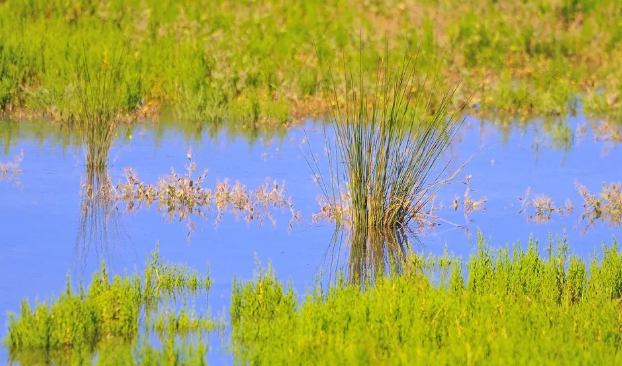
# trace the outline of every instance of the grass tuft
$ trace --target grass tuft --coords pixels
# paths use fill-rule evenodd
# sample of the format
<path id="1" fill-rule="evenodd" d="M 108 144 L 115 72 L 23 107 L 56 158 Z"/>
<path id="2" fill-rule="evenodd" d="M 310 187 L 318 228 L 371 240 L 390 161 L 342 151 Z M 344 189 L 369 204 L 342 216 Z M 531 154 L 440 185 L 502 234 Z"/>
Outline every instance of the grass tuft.
<path id="1" fill-rule="evenodd" d="M 330 174 L 322 176 L 316 160 L 313 169 L 323 190 L 324 201 L 328 202 L 338 231 L 347 226 L 351 252 L 350 270 L 360 274 L 365 266 L 373 268 L 378 264 L 381 273 L 388 258 L 390 263 L 407 250 L 407 241 L 420 233 L 429 213 L 426 208 L 440 189 L 457 174 L 446 174 L 449 163 L 445 160 L 445 154 L 462 122 L 456 114 L 450 114 L 448 110 L 456 88 L 442 92 L 442 84 L 419 71 L 417 58 L 406 56 L 400 61 L 390 61 L 388 50 L 383 58 L 378 59 L 375 84 L 366 83 L 361 60 L 356 71 L 344 60 L 345 83 L 343 91 L 339 90 L 329 67 L 328 72 L 331 115 L 335 133 L 335 145 L 328 147 Z M 383 247 L 389 248 L 389 255 L 385 257 Z"/>
<path id="2" fill-rule="evenodd" d="M 85 289 L 81 286 L 75 291 L 68 276 L 66 292 L 48 302 L 35 302 L 34 309 L 28 301 L 23 301 L 19 314 L 9 314 L 7 337 L 5 343 L 9 350 L 11 360 L 29 364 L 54 363 L 69 364 L 72 359 L 81 359 L 112 344 L 131 345 L 145 331 L 151 330 L 160 335 L 167 334 L 172 338 L 179 333 L 210 331 L 219 327 L 218 323 L 210 318 L 199 318 L 189 315 L 187 310 L 183 309 L 177 314 L 162 314 L 164 305 L 188 296 L 209 291 L 211 279 L 183 266 L 169 264 L 161 261 L 156 250 L 147 262 L 144 274 L 123 277 L 110 275 L 104 261 L 98 271 L 93 274 L 90 286 Z"/>

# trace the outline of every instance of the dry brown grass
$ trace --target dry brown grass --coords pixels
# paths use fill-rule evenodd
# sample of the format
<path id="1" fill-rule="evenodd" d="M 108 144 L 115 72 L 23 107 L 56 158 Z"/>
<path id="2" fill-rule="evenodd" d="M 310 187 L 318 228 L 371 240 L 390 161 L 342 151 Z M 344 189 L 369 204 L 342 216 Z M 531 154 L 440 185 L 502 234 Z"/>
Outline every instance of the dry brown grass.
<path id="1" fill-rule="evenodd" d="M 289 228 L 301 220 L 301 215 L 295 208 L 291 198 L 286 196 L 285 182 L 280 183 L 267 177 L 265 182 L 255 189 L 249 189 L 239 181 L 232 185 L 228 179 L 217 182 L 214 189 L 202 187 L 208 172 L 206 168 L 202 173 L 195 176 L 196 164 L 188 153 L 190 163 L 186 165 L 186 174 L 180 174 L 171 167 L 171 173 L 163 175 L 154 185 L 142 183 L 132 168 L 125 168 L 125 175 L 126 183 L 118 185 L 119 199 L 126 203 L 126 212 L 135 212 L 143 207 L 147 208 L 156 203 L 157 212 L 164 212 L 166 218 L 170 221 L 177 220 L 187 222 L 188 236 L 196 229 L 192 219 L 193 215 L 207 221 L 211 216 L 216 227 L 228 213 L 238 219 L 243 219 L 249 224 L 255 221 L 261 227 L 265 221 L 270 221 L 276 227 L 275 211 L 289 210 L 291 214 Z"/>
<path id="2" fill-rule="evenodd" d="M 21 151 L 18 155 L 14 156 L 12 160 L 5 163 L 0 163 L 0 182 L 5 181 L 11 183 L 15 186 L 21 190 L 22 186 L 20 181 L 17 175 L 22 172 L 19 168 L 24 156 L 23 151 Z"/>
<path id="3" fill-rule="evenodd" d="M 519 214 L 524 213 L 528 222 L 543 223 L 547 223 L 551 221 L 554 214 L 558 214 L 562 216 L 572 214 L 574 207 L 570 199 L 566 200 L 564 206 L 556 206 L 554 202 L 550 197 L 543 194 L 537 194 L 532 197 L 531 194 L 531 188 L 528 186 L 524 197 L 519 197 L 519 201 L 521 201 L 521 207 Z"/>
<path id="4" fill-rule="evenodd" d="M 622 183 L 611 183 L 607 185 L 603 183 L 602 188 L 602 192 L 598 195 L 590 193 L 588 189 L 582 184 L 575 182 L 576 188 L 583 200 L 583 211 L 580 219 L 584 223 L 582 231 L 584 233 L 590 228 L 594 226 L 597 221 L 606 222 L 610 228 L 614 227 L 619 228 L 622 223 Z"/>
<path id="5" fill-rule="evenodd" d="M 582 184 L 575 180 L 575 187 L 582 200 L 581 206 L 582 210 L 580 216 L 577 217 L 576 228 L 580 227 L 583 234 L 595 226 L 598 221 L 605 223 L 611 228 L 619 228 L 622 224 L 622 183 L 611 183 L 608 185 L 603 183 L 601 192 L 597 193 L 592 193 Z M 571 200 L 568 198 L 563 206 L 556 206 L 551 197 L 543 194 L 538 194 L 531 198 L 531 189 L 528 187 L 524 197 L 519 197 L 521 204 L 521 209 L 518 214 L 524 213 L 528 221 L 539 223 L 549 223 L 555 215 L 568 216 L 574 212 L 574 206 Z"/>

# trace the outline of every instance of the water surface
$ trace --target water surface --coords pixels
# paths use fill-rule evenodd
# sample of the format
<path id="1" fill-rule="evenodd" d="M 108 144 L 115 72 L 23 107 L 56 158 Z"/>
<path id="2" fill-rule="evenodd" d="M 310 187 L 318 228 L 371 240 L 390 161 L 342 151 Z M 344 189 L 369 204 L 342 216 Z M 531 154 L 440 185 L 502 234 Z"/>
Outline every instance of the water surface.
<path id="1" fill-rule="evenodd" d="M 84 245 L 79 241 L 81 188 L 85 178 L 84 152 L 78 137 L 42 122 L 16 123 L 0 122 L 1 150 L 0 163 L 23 151 L 24 157 L 18 176 L 22 190 L 7 182 L 0 182 L 0 314 L 18 310 L 21 299 L 45 299 L 64 290 L 68 270 L 77 284 L 84 277 L 88 283 L 100 260 L 105 260 L 113 272 L 120 273 L 142 268 L 147 255 L 157 247 L 166 261 L 183 263 L 203 271 L 209 270 L 213 285 L 208 299 L 212 314 L 227 312 L 233 278 L 251 279 L 258 263 L 267 264 L 269 260 L 282 280 L 290 280 L 301 294 L 327 266 L 326 253 L 333 231 L 329 224 L 313 223 L 310 216 L 318 209 L 316 198 L 321 192 L 308 165 L 309 149 L 314 152 L 322 169 L 326 169 L 325 138 L 332 138 L 332 128 L 310 121 L 285 133 L 230 134 L 226 129 L 205 129 L 187 133 L 164 124 L 159 126 L 143 125 L 120 130 L 110 153 L 108 173 L 115 184 L 122 179 L 124 167 L 133 167 L 142 181 L 153 183 L 172 168 L 183 172 L 190 146 L 198 169 L 209 168 L 207 187 L 222 179 L 238 180 L 250 188 L 256 187 L 268 177 L 286 182 L 287 192 L 302 215 L 302 222 L 288 231 L 289 212 L 276 214 L 277 226 L 249 224 L 227 216 L 216 228 L 212 222 L 194 218 L 197 229 L 187 241 L 185 223 L 167 221 L 154 208 L 127 215 L 123 214 L 123 204 L 118 205 L 119 215 L 108 224 L 116 230 L 105 240 L 93 240 Z M 622 181 L 622 172 L 619 168 L 622 151 L 590 138 L 580 140 L 566 135 L 562 142 L 537 123 L 500 130 L 488 122 L 469 118 L 450 154 L 454 169 L 476 154 L 475 159 L 463 169 L 458 178 L 440 193 L 437 202 L 447 207 L 438 212 L 445 219 L 434 232 L 421 238 L 415 249 L 427 253 L 441 253 L 446 249 L 466 258 L 476 245 L 473 237 L 479 229 L 492 246 L 502 246 L 519 241 L 526 243 L 531 236 L 541 239 L 544 248 L 549 234 L 560 235 L 566 231 L 573 254 L 588 256 L 597 248 L 619 236 L 619 230 L 600 223 L 583 235 L 577 223 L 581 200 L 575 189 L 576 180 L 595 192 L 600 191 L 602 183 Z M 569 198 L 575 203 L 575 213 L 567 217 L 554 216 L 549 224 L 535 224 L 519 214 L 520 200 L 528 186 L 535 193 L 545 193 L 559 205 Z M 465 190 L 464 180 L 469 174 L 472 198 L 486 197 L 485 211 L 475 211 L 466 219 L 461 209 L 454 211 L 451 204 L 456 194 L 461 198 Z M 565 127 L 573 132 L 584 121 L 581 116 L 567 119 Z M 221 352 L 215 352 L 212 358 L 223 357 Z M 3 326 L 0 337 L 7 335 Z M 3 348 L 0 357 L 7 359 Z"/>

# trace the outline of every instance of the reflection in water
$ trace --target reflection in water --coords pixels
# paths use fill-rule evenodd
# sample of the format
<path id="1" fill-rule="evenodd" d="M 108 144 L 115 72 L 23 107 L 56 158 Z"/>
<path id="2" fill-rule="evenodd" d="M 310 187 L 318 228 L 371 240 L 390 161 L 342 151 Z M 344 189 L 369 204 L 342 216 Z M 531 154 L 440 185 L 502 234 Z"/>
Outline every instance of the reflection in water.
<path id="1" fill-rule="evenodd" d="M 568 216 L 572 214 L 574 210 L 574 206 L 571 200 L 567 199 L 564 204 L 564 206 L 556 206 L 551 197 L 543 194 L 537 194 L 533 197 L 531 197 L 531 189 L 529 186 L 525 193 L 524 197 L 519 197 L 518 199 L 521 203 L 521 208 L 518 213 L 520 214 L 524 213 L 528 222 L 533 222 L 541 224 L 550 222 L 554 214 L 557 214 L 561 216 L 567 215 Z"/>
<path id="2" fill-rule="evenodd" d="M 610 228 L 619 228 L 622 224 L 622 183 L 611 183 L 607 185 L 603 182 L 602 191 L 598 196 L 591 193 L 584 185 L 575 182 L 577 190 L 583 199 L 581 220 L 585 223 L 582 233 L 585 233 L 589 228 L 594 226 L 597 221 L 607 222 Z"/>
<path id="3" fill-rule="evenodd" d="M 622 127 L 617 123 L 613 123 L 607 120 L 602 121 L 590 121 L 583 124 L 579 124 L 576 128 L 575 135 L 580 142 L 591 138 L 596 142 L 602 143 L 602 155 L 606 155 L 622 141 Z"/>
<path id="4" fill-rule="evenodd" d="M 325 257 L 329 256 L 329 268 L 331 275 L 339 271 L 345 271 L 346 278 L 349 283 L 363 285 L 368 282 L 373 282 L 376 277 L 384 275 L 390 272 L 400 273 L 403 268 L 407 254 L 411 251 L 411 243 L 405 233 L 399 232 L 384 234 L 374 230 L 367 233 L 359 231 L 347 232 L 340 230 L 335 232 L 333 239 Z M 342 261 L 347 262 L 346 266 Z"/>
<path id="5" fill-rule="evenodd" d="M 108 161 L 116 127 L 115 117 L 104 114 L 89 118 L 84 118 L 82 127 L 79 131 L 85 147 L 85 173 L 83 177 L 79 216 L 80 214 L 75 254 L 76 261 L 80 266 L 81 274 L 84 270 L 92 251 L 93 251 L 97 259 L 111 261 L 111 256 L 123 241 L 123 231 L 121 223 L 121 214 L 117 208 L 114 188 L 108 170 Z"/>
<path id="6" fill-rule="evenodd" d="M 492 117 L 479 120 L 480 122 L 469 121 L 460 139 L 465 141 L 475 128 L 483 145 L 488 136 L 496 139 L 498 135 L 506 146 L 513 134 L 525 135 L 534 134 L 531 146 L 535 155 L 542 149 L 568 152 L 573 148 L 589 140 L 600 143 L 604 156 L 622 142 L 622 127 L 619 123 L 606 120 L 583 120 L 579 122 L 569 121 L 567 116 L 552 118 L 543 118 L 527 120 L 518 120 L 491 116 Z M 158 123 L 148 123 L 135 125 L 131 123 L 121 124 L 115 131 L 119 138 L 126 142 L 141 131 L 153 133 L 156 146 L 160 146 L 170 133 L 178 135 L 198 146 L 208 141 L 223 139 L 234 142 L 238 137 L 245 140 L 250 147 L 257 143 L 272 141 L 282 141 L 288 133 L 291 126 L 284 124 L 243 123 L 233 120 L 214 122 L 200 122 L 179 120 L 165 114 L 159 118 Z M 40 145 L 47 144 L 61 148 L 65 152 L 79 148 L 83 143 L 83 134 L 66 123 L 1 121 L 0 126 L 0 139 L 1 153 L 8 155 L 11 148 L 17 146 L 22 140 L 35 141 Z"/>
<path id="7" fill-rule="evenodd" d="M 473 190 L 470 185 L 472 175 L 467 175 L 463 183 L 466 187 L 462 200 L 456 195 L 451 205 L 447 206 L 435 203 L 435 197 L 431 198 L 429 203 L 414 217 L 413 224 L 406 229 L 399 227 L 394 231 L 386 230 L 376 230 L 364 227 L 357 230 L 352 230 L 352 223 L 350 219 L 350 202 L 347 194 L 342 193 L 341 198 L 338 202 L 334 203 L 322 196 L 318 196 L 319 211 L 313 215 L 313 222 L 333 223 L 337 226 L 330 244 L 324 256 L 324 261 L 328 265 L 331 278 L 336 273 L 344 271 L 349 283 L 362 285 L 373 280 L 380 275 L 392 273 L 400 273 L 405 267 L 405 261 L 412 250 L 412 244 L 421 245 L 420 238 L 435 231 L 442 223 L 456 229 L 463 230 L 466 234 L 470 233 L 469 225 L 472 221 L 470 215 L 477 211 L 485 212 L 486 197 L 480 195 L 476 198 L 472 196 Z M 447 220 L 445 216 L 451 212 L 461 210 L 465 220 L 463 224 L 454 223 Z"/>
<path id="8" fill-rule="evenodd" d="M 97 259 L 104 259 L 108 262 L 125 241 L 125 232 L 122 225 L 122 215 L 117 206 L 113 185 L 106 167 L 98 166 L 96 167 L 87 167 L 83 180 L 81 195 L 78 232 L 76 240 L 75 257 L 76 264 L 83 273 L 90 256 L 94 254 Z"/>
<path id="9" fill-rule="evenodd" d="M 488 198 L 486 220 L 507 220 L 488 229 L 492 234 L 517 235 L 543 229 L 535 225 L 527 225 L 525 219 L 513 217 L 522 207 L 524 215 L 544 214 L 548 225 L 573 224 L 577 221 L 584 224 L 591 223 L 589 230 L 600 236 L 610 222 L 615 229 L 620 216 L 617 196 L 609 194 L 613 199 L 600 200 L 603 189 L 599 189 L 600 183 L 620 180 L 615 171 L 608 169 L 612 156 L 598 161 L 599 152 L 607 146 L 616 146 L 622 139 L 622 126 L 611 123 L 585 120 L 581 119 L 565 121 L 574 131 L 569 165 L 563 169 L 558 166 L 559 153 L 546 149 L 541 149 L 544 165 L 532 167 L 532 151 L 529 147 L 535 138 L 537 129 L 539 138 L 546 136 L 548 141 L 554 140 L 555 124 L 544 120 L 533 123 L 500 124 L 493 121 L 471 121 L 472 130 L 464 129 L 464 146 L 481 146 L 503 138 L 507 148 L 495 152 L 489 165 L 482 157 L 479 165 L 470 170 L 478 179 L 477 185 Z M 85 144 L 85 136 L 74 129 L 61 128 L 58 124 L 26 122 L 15 123 L 3 121 L 0 125 L 0 139 L 5 157 L 0 159 L 4 163 L 12 160 L 22 147 L 28 158 L 22 164 L 25 173 L 18 176 L 30 194 L 45 194 L 45 182 L 38 177 L 54 178 L 59 168 L 49 166 L 52 157 L 79 148 Z M 75 231 L 69 240 L 76 240 L 76 264 L 104 255 L 112 255 L 123 241 L 120 213 L 105 199 L 101 189 L 108 186 L 104 191 L 111 190 L 106 170 L 92 171 L 84 173 L 82 198 L 80 206 L 80 229 L 76 239 Z M 140 171 L 149 171 L 145 156 L 151 153 L 151 146 L 161 144 L 156 150 L 161 154 L 175 156 L 178 142 L 192 139 L 203 141 L 203 151 L 216 144 L 205 130 L 191 130 L 194 125 L 164 121 L 156 125 L 122 126 L 116 132 L 120 135 L 114 143 L 132 146 L 134 150 L 126 163 Z M 250 128 L 238 125 L 239 130 L 230 129 L 229 124 L 222 124 L 222 129 L 214 132 L 221 139 L 238 137 L 237 141 L 226 149 L 227 157 L 209 165 L 216 172 L 226 166 L 226 173 L 244 176 L 243 170 L 231 169 L 223 161 L 234 159 L 241 169 L 246 169 L 256 161 L 248 156 L 248 139 L 238 136 Z M 346 266 L 350 251 L 363 254 L 352 255 L 361 263 L 368 258 L 380 258 L 369 250 L 371 244 L 343 236 L 327 252 L 328 258 Z M 308 188 L 296 178 L 309 175 L 306 166 L 299 167 L 292 164 L 287 170 L 289 187 L 299 209 L 306 203 L 307 193 L 297 195 L 300 187 Z M 442 203 L 447 204 L 444 211 L 436 212 L 441 218 L 461 224 L 461 216 L 454 215 L 454 210 L 462 211 L 463 204 L 454 198 L 453 191 L 450 197 L 439 197 Z M 571 181 L 578 177 L 592 192 L 587 195 L 577 195 L 575 189 L 561 185 L 563 179 Z M 529 184 L 537 190 L 533 193 L 551 194 L 551 200 L 534 195 L 521 205 L 517 201 Z M 283 165 L 293 161 L 299 151 L 285 148 Z M 19 209 L 25 211 L 31 198 L 25 194 L 20 196 Z M 5 182 L 0 182 L 0 194 L 17 191 Z M 573 216 L 559 214 L 560 210 L 568 211 L 572 204 L 564 205 L 568 197 L 574 205 Z M 258 140 L 277 139 L 270 130 L 259 134 Z M 151 172 L 164 171 L 171 165 L 167 162 L 156 166 Z M 309 134 L 308 138 L 322 146 L 316 135 Z M 285 172 L 280 170 L 269 172 L 279 177 Z M 523 174 L 532 171 L 537 172 L 525 180 Z M 465 196 L 464 207 L 475 207 L 476 203 L 470 205 Z M 63 207 L 64 212 L 75 211 L 75 203 L 73 208 Z M 615 158 L 620 153 L 619 149 L 610 152 Z M 75 193 L 78 182 L 67 193 Z M 585 226 L 579 226 L 575 230 L 578 235 Z M 459 188 L 456 198 L 463 199 Z M 471 201 L 482 200 L 477 194 Z M 388 240 L 375 248 L 387 246 Z M 586 200 L 595 204 L 583 206 Z M 567 137 L 567 133 L 559 133 L 560 137 Z M 358 261 L 352 258 L 352 268 Z M 613 208 L 604 212 L 601 207 Z M 292 135 L 302 133 L 294 129 Z M 40 174 L 46 170 L 50 175 Z M 37 151 L 46 153 L 38 156 Z M 494 170 L 495 176 L 488 175 Z M 580 221 L 583 214 L 588 214 Z"/>

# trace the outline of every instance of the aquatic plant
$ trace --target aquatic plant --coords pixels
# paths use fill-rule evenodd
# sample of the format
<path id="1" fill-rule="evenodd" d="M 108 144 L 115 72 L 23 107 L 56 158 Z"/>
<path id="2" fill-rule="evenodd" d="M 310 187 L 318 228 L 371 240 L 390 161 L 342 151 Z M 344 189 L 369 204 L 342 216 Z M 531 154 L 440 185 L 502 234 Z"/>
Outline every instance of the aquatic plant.
<path id="1" fill-rule="evenodd" d="M 290 209 L 291 217 L 289 224 L 290 228 L 301 219 L 299 212 L 295 210 L 291 197 L 286 198 L 285 181 L 280 184 L 267 178 L 265 183 L 261 185 L 256 189 L 247 189 L 240 181 L 231 186 L 228 180 L 218 181 L 214 190 L 202 186 L 207 174 L 207 168 L 195 178 L 193 174 L 196 170 L 196 163 L 192 161 L 192 154 L 191 150 L 187 154 L 190 163 L 186 165 L 186 172 L 183 176 L 171 168 L 171 174 L 163 175 L 155 185 L 146 184 L 140 181 L 136 173 L 130 168 L 125 169 L 126 183 L 118 185 L 119 195 L 119 200 L 126 203 L 126 212 L 135 212 L 143 207 L 149 207 L 156 201 L 158 211 L 164 212 L 169 221 L 176 219 L 180 221 L 187 220 L 188 235 L 196 229 L 190 218 L 194 215 L 207 221 L 210 213 L 214 213 L 214 226 L 218 224 L 223 218 L 225 214 L 230 214 L 239 219 L 243 217 L 247 223 L 256 222 L 261 226 L 268 219 L 276 227 L 276 221 L 273 215 L 274 210 Z"/>
<path id="2" fill-rule="evenodd" d="M 581 232 L 586 233 L 589 229 L 594 227 L 598 221 L 607 222 L 610 228 L 619 228 L 622 224 L 622 183 L 611 183 L 607 185 L 603 183 L 601 192 L 594 194 L 589 191 L 587 187 L 575 180 L 575 187 L 582 200 L 581 207 L 581 214 L 577 216 L 576 227 L 582 226 Z M 569 199 L 566 200 L 564 206 L 556 206 L 550 196 L 539 194 L 532 198 L 531 195 L 531 190 L 528 186 L 524 197 L 518 197 L 521 202 L 521 208 L 519 214 L 524 213 L 528 221 L 532 221 L 538 223 L 547 223 L 551 221 L 553 215 L 568 216 L 574 212 L 574 203 Z"/>
<path id="3" fill-rule="evenodd" d="M 397 248 L 406 248 L 408 239 L 417 236 L 420 223 L 425 222 L 426 207 L 441 188 L 458 173 L 446 174 L 448 163 L 443 161 L 445 154 L 461 124 L 460 116 L 448 112 L 455 88 L 443 93 L 438 93 L 441 87 L 436 81 L 428 82 L 428 75 L 421 75 L 417 67 L 417 58 L 407 57 L 394 65 L 389 60 L 388 51 L 384 59 L 378 59 L 377 80 L 371 86 L 364 81 L 362 69 L 354 73 L 350 67 L 344 66 L 345 80 L 345 99 L 341 99 L 330 68 L 327 73 L 332 82 L 327 97 L 333 107 L 331 111 L 336 143 L 328 146 L 330 173 L 323 175 L 315 158 L 310 165 L 319 179 L 326 202 L 339 207 L 327 209 L 335 219 L 337 231 L 343 228 L 342 218 L 347 218 L 349 244 L 354 251 L 354 242 L 358 243 L 365 261 L 384 263 L 384 256 L 375 260 L 366 247 L 383 246 L 383 242 L 397 244 Z M 379 243 L 364 243 L 372 238 L 379 239 Z"/>
<path id="4" fill-rule="evenodd" d="M 124 277 L 117 276 L 111 277 L 103 261 L 99 270 L 93 274 L 90 286 L 85 289 L 81 287 L 75 292 L 68 276 L 66 292 L 47 302 L 37 301 L 33 309 L 27 300 L 23 300 L 19 314 L 9 314 L 7 337 L 4 342 L 8 348 L 12 360 L 19 360 L 21 364 L 28 360 L 56 360 L 56 364 L 68 364 L 78 358 L 90 359 L 94 353 L 107 345 L 114 344 L 131 345 L 142 332 L 148 332 L 155 329 L 160 334 L 166 333 L 173 336 L 182 331 L 187 334 L 188 327 L 184 326 L 188 321 L 187 311 L 182 309 L 177 315 L 167 315 L 169 321 L 160 326 L 160 320 L 163 305 L 176 299 L 208 291 L 210 287 L 210 278 L 183 266 L 170 264 L 161 261 L 156 250 L 147 262 L 143 274 Z M 192 326 L 198 332 L 212 331 L 220 325 L 208 317 L 193 321 Z"/>
<path id="5" fill-rule="evenodd" d="M 538 194 L 531 198 L 531 188 L 528 186 L 524 197 L 520 197 L 518 198 L 521 203 L 521 208 L 518 213 L 520 214 L 524 213 L 526 215 L 527 221 L 539 223 L 547 223 L 551 221 L 553 214 L 558 214 L 562 216 L 571 214 L 574 210 L 574 205 L 570 199 L 566 199 L 564 206 L 556 206 L 553 200 L 549 196 L 542 194 Z"/>
<path id="6" fill-rule="evenodd" d="M 465 263 L 450 255 L 426 257 L 414 254 L 409 257 L 406 269 L 399 274 L 379 278 L 371 285 L 348 284 L 343 278 L 324 290 L 318 284 L 302 296 L 279 281 L 272 270 L 262 271 L 253 282 L 235 281 L 232 295 L 231 316 L 233 350 L 236 364 L 271 365 L 396 364 L 471 364 L 475 365 L 544 363 L 557 365 L 616 364 L 622 360 L 620 347 L 622 310 L 622 254 L 617 244 L 603 246 L 601 255 L 593 258 L 588 265 L 583 259 L 569 255 L 569 245 L 563 238 L 542 248 L 532 240 L 526 248 L 518 245 L 497 250 L 489 248 L 480 235 L 476 252 Z M 540 257 L 541 249 L 546 249 L 547 255 Z"/>
<path id="7" fill-rule="evenodd" d="M 0 181 L 6 181 L 11 183 L 20 189 L 22 188 L 20 180 L 18 179 L 17 174 L 21 173 L 19 166 L 23 160 L 23 151 L 21 151 L 19 155 L 14 156 L 12 161 L 9 161 L 5 163 L 0 163 Z"/>
<path id="8" fill-rule="evenodd" d="M 465 193 L 464 191 L 462 205 L 464 214 L 467 219 L 470 214 L 475 211 L 485 211 L 484 205 L 487 197 L 483 196 L 478 199 L 474 199 L 470 194 L 475 190 L 470 187 L 470 182 L 473 175 L 467 175 L 464 183 L 466 187 L 465 188 Z M 459 200 L 456 194 L 452 205 L 455 211 L 457 211 L 459 207 Z"/>
<path id="9" fill-rule="evenodd" d="M 585 186 L 575 181 L 576 189 L 583 199 L 581 220 L 584 224 L 583 232 L 586 232 L 589 228 L 594 226 L 597 221 L 608 222 L 609 227 L 619 227 L 622 223 L 622 183 L 611 183 L 607 185 L 603 183 L 601 192 L 598 197 L 590 192 Z"/>
<path id="10" fill-rule="evenodd" d="M 432 232 L 441 222 L 441 221 L 458 227 L 465 227 L 470 221 L 469 216 L 475 211 L 485 211 L 486 196 L 482 196 L 478 198 L 473 197 L 471 193 L 476 190 L 470 187 L 470 182 L 472 175 L 468 174 L 464 182 L 466 188 L 461 200 L 457 193 L 450 206 L 446 206 L 441 202 L 437 203 L 435 196 L 431 197 L 430 201 L 423 211 L 423 212 L 416 216 L 416 230 L 417 234 L 422 235 Z M 317 200 L 319 210 L 312 215 L 312 222 L 317 223 L 333 223 L 337 222 L 346 228 L 350 228 L 349 209 L 349 196 L 342 190 L 339 200 L 335 201 L 327 199 L 323 194 L 318 195 Z M 460 207 L 467 221 L 464 226 L 452 223 L 446 220 L 442 215 L 441 211 L 450 208 L 457 212 Z"/>
<path id="11" fill-rule="evenodd" d="M 112 55 L 109 60 L 107 51 L 104 51 L 100 66 L 90 60 L 85 45 L 83 52 L 76 62 L 76 78 L 74 91 L 77 101 L 77 111 L 74 106 L 69 112 L 69 118 L 75 121 L 79 130 L 83 135 L 84 143 L 87 147 L 86 156 L 86 168 L 98 168 L 107 167 L 109 151 L 113 141 L 120 114 L 125 103 L 123 91 L 125 81 L 124 77 L 125 69 L 125 48 L 114 48 Z"/>

